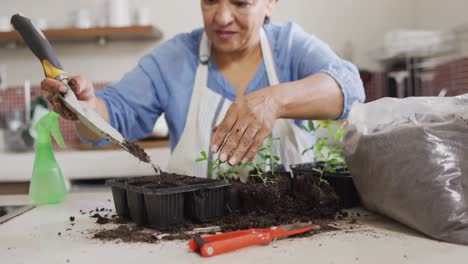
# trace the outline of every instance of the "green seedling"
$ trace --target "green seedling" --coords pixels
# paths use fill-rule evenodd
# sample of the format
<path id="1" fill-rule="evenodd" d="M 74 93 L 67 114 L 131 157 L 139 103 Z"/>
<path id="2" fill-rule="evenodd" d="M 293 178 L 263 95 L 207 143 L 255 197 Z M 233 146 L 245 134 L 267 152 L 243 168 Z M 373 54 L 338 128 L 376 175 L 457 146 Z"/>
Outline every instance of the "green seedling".
<path id="1" fill-rule="evenodd" d="M 201 157 L 196 158 L 196 162 L 208 162 L 208 171 L 211 175 L 215 171 L 218 178 L 225 179 L 238 177 L 240 174 L 237 168 L 246 169 L 244 168 L 250 167 L 254 172 L 251 176 L 259 178 L 264 185 L 274 182 L 271 179 L 265 176 L 264 168 L 267 167 L 269 168 L 272 175 L 274 175 L 276 166 L 279 165 L 280 157 L 273 155 L 272 145 L 274 140 L 279 140 L 279 138 L 268 138 L 268 139 L 262 148 L 260 148 L 257 154 L 261 160 L 260 162 L 250 161 L 246 163 L 239 162 L 238 165 L 233 167 L 229 166 L 225 171 L 222 166 L 222 162 L 218 159 L 213 160 L 209 158 L 205 151 L 200 151 Z"/>
<path id="2" fill-rule="evenodd" d="M 309 121 L 307 126 L 301 126 L 304 130 L 314 135 L 315 135 L 319 128 L 324 128 L 329 132 L 333 139 L 333 143 L 329 145 L 329 137 L 323 137 L 317 138 L 315 145 L 308 148 L 303 151 L 303 155 L 310 151 L 314 151 L 314 160 L 317 165 L 321 161 L 324 165 L 314 169 L 312 169 L 320 174 L 320 183 L 329 183 L 323 179 L 325 173 L 336 173 L 336 166 L 341 165 L 346 165 L 344 157 L 344 153 L 341 146 L 343 141 L 345 132 L 345 128 L 343 124 L 338 124 L 337 130 L 333 129 L 333 125 L 338 123 L 338 121 L 330 121 L 322 121 L 321 124 L 315 125 L 313 121 Z M 345 167 L 345 172 L 349 172 L 346 166 Z"/>
<path id="3" fill-rule="evenodd" d="M 201 157 L 197 158 L 195 162 L 202 162 L 207 161 L 208 163 L 208 171 L 210 175 L 214 172 L 216 172 L 217 177 L 221 179 L 225 179 L 238 177 L 240 173 L 234 168 L 236 167 L 230 167 L 226 170 L 225 171 L 222 167 L 222 163 L 218 158 L 214 160 L 209 158 L 206 152 L 204 151 L 200 151 Z"/>
<path id="4" fill-rule="evenodd" d="M 260 178 L 263 184 L 266 185 L 273 182 L 270 178 L 266 177 L 263 168 L 268 167 L 272 175 L 274 175 L 276 166 L 279 165 L 280 157 L 273 155 L 272 145 L 274 141 L 279 140 L 279 138 L 268 138 L 266 142 L 262 148 L 260 148 L 257 154 L 260 158 L 260 162 L 251 161 L 241 166 L 243 168 L 248 167 L 246 166 L 252 167 L 254 172 L 252 176 Z"/>

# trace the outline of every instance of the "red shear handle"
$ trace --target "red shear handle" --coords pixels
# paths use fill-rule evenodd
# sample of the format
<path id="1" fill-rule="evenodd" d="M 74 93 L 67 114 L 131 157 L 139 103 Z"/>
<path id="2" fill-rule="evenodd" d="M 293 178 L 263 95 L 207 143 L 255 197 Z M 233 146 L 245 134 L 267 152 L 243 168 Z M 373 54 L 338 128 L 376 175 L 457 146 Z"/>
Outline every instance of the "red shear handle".
<path id="1" fill-rule="evenodd" d="M 268 244 L 272 241 L 273 237 L 268 233 L 253 233 L 241 236 L 227 239 L 218 241 L 210 242 L 204 245 L 200 248 L 200 252 L 202 256 L 207 257 L 229 252 L 250 246 L 257 245 L 264 245 Z"/>

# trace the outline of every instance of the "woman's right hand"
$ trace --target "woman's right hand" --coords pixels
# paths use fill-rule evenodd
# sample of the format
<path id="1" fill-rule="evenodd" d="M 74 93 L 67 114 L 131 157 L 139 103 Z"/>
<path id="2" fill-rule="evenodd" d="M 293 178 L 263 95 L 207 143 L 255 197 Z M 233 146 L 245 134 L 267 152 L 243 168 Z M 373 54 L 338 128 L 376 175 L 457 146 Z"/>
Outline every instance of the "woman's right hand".
<path id="1" fill-rule="evenodd" d="M 70 120 L 76 120 L 76 116 L 66 109 L 63 103 L 55 96 L 57 93 L 64 94 L 67 92 L 67 87 L 61 82 L 57 80 L 50 78 L 45 78 L 41 83 L 41 89 L 48 93 L 47 98 L 52 105 L 55 112 L 56 112 L 64 118 Z M 68 78 L 68 83 L 71 88 L 74 92 L 78 100 L 86 103 L 91 109 L 96 110 L 97 106 L 97 102 L 95 94 L 93 85 L 88 80 L 81 76 L 73 76 Z"/>

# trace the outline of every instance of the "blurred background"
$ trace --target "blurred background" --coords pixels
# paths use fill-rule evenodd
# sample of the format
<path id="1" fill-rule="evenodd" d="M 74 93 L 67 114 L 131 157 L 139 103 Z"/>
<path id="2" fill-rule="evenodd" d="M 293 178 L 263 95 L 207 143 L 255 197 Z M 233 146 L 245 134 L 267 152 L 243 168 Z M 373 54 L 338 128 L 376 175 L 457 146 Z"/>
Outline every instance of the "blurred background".
<path id="1" fill-rule="evenodd" d="M 43 77 L 43 70 L 35 57 L 11 29 L 9 21 L 12 14 L 21 13 L 32 19 L 44 32 L 51 42 L 64 68 L 71 74 L 81 74 L 91 80 L 99 90 L 111 83 L 117 81 L 136 64 L 139 58 L 155 46 L 179 33 L 186 32 L 202 26 L 202 18 L 198 0 L 81 0 L 69 1 L 47 0 L 40 1 L 26 0 L 21 1 L 1 0 L 0 14 L 0 193 L 26 193 L 34 159 L 34 137 L 28 136 L 30 125 L 37 114 L 48 108 L 38 87 Z M 308 32 L 317 36 L 329 44 L 336 53 L 357 65 L 364 83 L 368 102 L 382 97 L 433 96 L 453 96 L 468 92 L 468 0 L 331 0 L 326 1 L 310 0 L 280 0 L 271 21 L 278 23 L 293 21 L 299 24 Z M 72 190 L 80 190 L 102 186 L 102 179 L 125 176 L 146 175 L 150 172 L 127 154 L 119 150 L 110 148 L 92 149 L 89 145 L 80 143 L 72 124 L 61 119 L 60 124 L 68 149 L 55 154 Z M 169 156 L 168 130 L 162 117 L 155 126 L 153 135 L 139 143 L 149 151 L 154 161 L 164 168 Z"/>

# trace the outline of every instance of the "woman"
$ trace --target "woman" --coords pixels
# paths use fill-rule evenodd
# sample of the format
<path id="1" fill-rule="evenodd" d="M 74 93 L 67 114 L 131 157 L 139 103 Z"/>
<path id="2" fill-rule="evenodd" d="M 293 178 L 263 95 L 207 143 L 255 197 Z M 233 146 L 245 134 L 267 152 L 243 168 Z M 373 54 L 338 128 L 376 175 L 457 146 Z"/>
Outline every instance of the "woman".
<path id="1" fill-rule="evenodd" d="M 329 119 L 345 119 L 353 102 L 364 100 L 363 86 L 355 66 L 337 57 L 326 44 L 306 33 L 296 24 L 275 25 L 268 22 L 276 2 L 275 0 L 200 0 L 205 27 L 186 34 L 181 34 L 162 44 L 141 59 L 138 65 L 119 82 L 95 94 L 92 84 L 81 76 L 70 78 L 70 85 L 77 95 L 78 99 L 86 102 L 125 136 L 132 140 L 144 137 L 150 133 L 157 118 L 164 112 L 170 130 L 172 154 L 169 164 L 169 171 L 203 177 L 207 176 L 207 164 L 194 162 L 201 150 L 218 154 L 219 159 L 232 165 L 252 160 L 267 137 L 272 136 L 281 138 L 280 144 L 274 148 L 275 154 L 280 156 L 286 167 L 291 163 L 304 161 L 300 154 L 311 141 L 294 120 Z M 60 82 L 46 78 L 42 83 L 42 89 L 51 92 L 65 92 L 66 88 Z M 76 124 L 81 136 L 89 140 L 97 140 L 96 136 L 81 125 Z M 53 102 L 56 111 L 67 117 L 59 102 Z M 96 145 L 103 144 L 99 140 Z"/>

